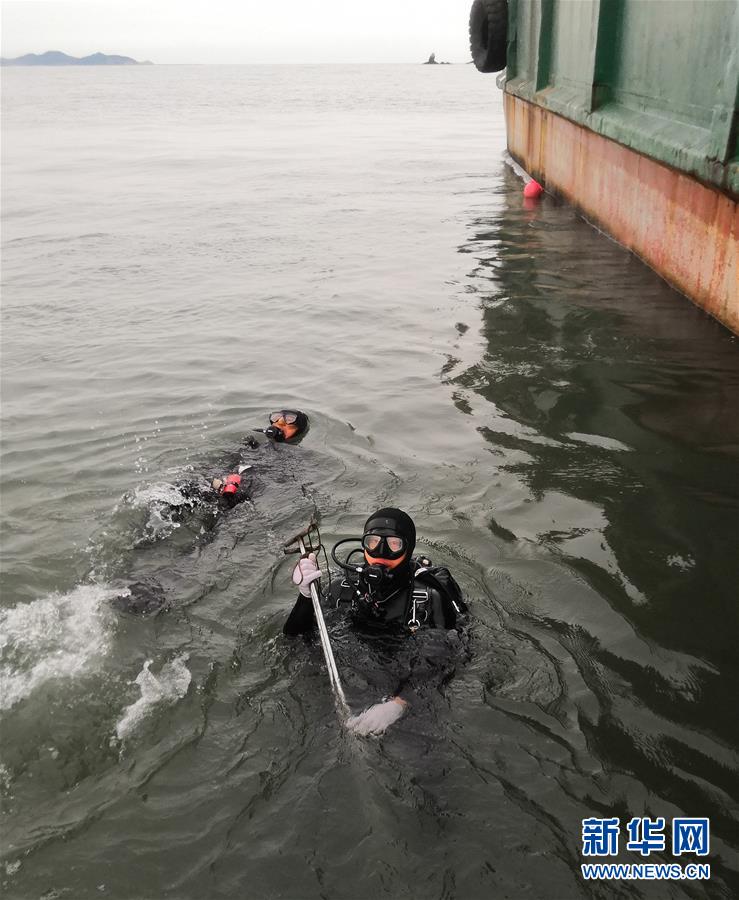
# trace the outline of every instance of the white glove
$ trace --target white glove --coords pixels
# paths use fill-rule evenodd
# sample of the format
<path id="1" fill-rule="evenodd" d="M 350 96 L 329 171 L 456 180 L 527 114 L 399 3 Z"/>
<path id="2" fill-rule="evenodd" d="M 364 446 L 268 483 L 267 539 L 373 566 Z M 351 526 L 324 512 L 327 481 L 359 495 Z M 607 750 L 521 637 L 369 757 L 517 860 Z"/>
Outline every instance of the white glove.
<path id="1" fill-rule="evenodd" d="M 381 734 L 391 725 L 402 717 L 408 704 L 398 697 L 372 706 L 359 715 L 351 717 L 347 720 L 347 727 L 356 734 L 364 736 L 371 734 L 377 735 Z"/>
<path id="2" fill-rule="evenodd" d="M 316 554 L 312 551 L 307 557 L 301 558 L 293 570 L 292 577 L 293 583 L 299 586 L 299 590 L 301 595 L 307 598 L 311 597 L 310 585 L 315 581 L 321 577 L 321 572 L 316 563 Z"/>

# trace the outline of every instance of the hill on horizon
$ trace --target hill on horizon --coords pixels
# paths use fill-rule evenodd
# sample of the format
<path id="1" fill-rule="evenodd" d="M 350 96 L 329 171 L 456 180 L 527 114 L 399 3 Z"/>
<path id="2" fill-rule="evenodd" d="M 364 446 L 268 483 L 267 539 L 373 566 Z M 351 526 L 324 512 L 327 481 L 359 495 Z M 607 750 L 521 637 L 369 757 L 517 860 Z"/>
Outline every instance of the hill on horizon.
<path id="1" fill-rule="evenodd" d="M 68 55 L 60 51 L 47 51 L 42 54 L 31 53 L 15 58 L 0 58 L 0 65 L 13 65 L 32 66 L 43 65 L 47 66 L 94 65 L 153 65 L 150 61 L 140 62 L 130 57 L 118 55 L 109 55 L 99 52 L 81 58 Z"/>

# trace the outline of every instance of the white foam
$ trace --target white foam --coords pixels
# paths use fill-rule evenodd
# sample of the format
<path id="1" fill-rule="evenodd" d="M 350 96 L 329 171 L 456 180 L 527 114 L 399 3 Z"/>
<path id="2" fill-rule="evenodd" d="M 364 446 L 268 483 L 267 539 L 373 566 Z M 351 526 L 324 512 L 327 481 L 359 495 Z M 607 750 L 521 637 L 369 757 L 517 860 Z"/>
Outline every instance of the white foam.
<path id="1" fill-rule="evenodd" d="M 141 697 L 126 708 L 122 717 L 116 726 L 116 734 L 120 740 L 129 736 L 152 710 L 161 704 L 174 704 L 186 694 L 191 681 L 191 674 L 186 665 L 188 654 L 182 654 L 164 665 L 157 676 L 150 671 L 152 660 L 147 660 L 135 680 L 141 691 Z"/>
<path id="2" fill-rule="evenodd" d="M 166 538 L 176 529 L 180 527 L 175 510 L 184 507 L 192 508 L 199 502 L 187 496 L 174 484 L 167 482 L 158 482 L 136 488 L 132 496 L 127 494 L 132 508 L 142 508 L 148 510 L 149 515 L 145 527 L 145 533 L 137 542 Z M 198 486 L 202 489 L 206 489 L 207 485 L 203 482 Z"/>
<path id="3" fill-rule="evenodd" d="M 674 554 L 667 557 L 666 561 L 669 566 L 678 568 L 683 571 L 687 571 L 695 567 L 695 559 L 691 556 L 684 557 L 678 554 Z"/>
<path id="4" fill-rule="evenodd" d="M 91 670 L 97 660 L 108 652 L 116 619 L 109 602 L 122 591 L 105 586 L 82 585 L 65 594 L 53 593 L 26 604 L 20 604 L 10 609 L 0 611 L 0 709 L 9 709 L 45 682 L 74 677 Z"/>
<path id="5" fill-rule="evenodd" d="M 157 483 L 138 488 L 134 491 L 133 505 L 139 507 L 149 507 L 153 504 L 165 504 L 169 506 L 180 506 L 186 504 L 188 501 L 178 488 L 174 484 L 164 482 L 162 483 Z"/>
<path id="6" fill-rule="evenodd" d="M 179 523 L 172 519 L 173 510 L 186 505 L 189 501 L 174 484 L 163 482 L 140 487 L 135 489 L 132 501 L 133 508 L 146 508 L 149 514 L 145 527 L 145 533 L 136 543 L 168 537 L 174 530 L 180 527 Z"/>
<path id="7" fill-rule="evenodd" d="M 12 783 L 12 775 L 8 767 L 4 763 L 0 763 L 0 796 L 6 796 L 10 794 L 10 790 Z"/>

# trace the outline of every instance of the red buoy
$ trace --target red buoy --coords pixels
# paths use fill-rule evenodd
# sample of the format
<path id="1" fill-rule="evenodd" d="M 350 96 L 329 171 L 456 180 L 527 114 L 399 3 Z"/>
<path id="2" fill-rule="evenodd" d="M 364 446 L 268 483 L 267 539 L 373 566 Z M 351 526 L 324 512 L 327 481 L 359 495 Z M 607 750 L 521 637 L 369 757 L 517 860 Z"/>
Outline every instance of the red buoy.
<path id="1" fill-rule="evenodd" d="M 542 194 L 544 190 L 541 184 L 532 179 L 525 185 L 523 193 L 524 197 L 532 199 L 538 198 Z"/>

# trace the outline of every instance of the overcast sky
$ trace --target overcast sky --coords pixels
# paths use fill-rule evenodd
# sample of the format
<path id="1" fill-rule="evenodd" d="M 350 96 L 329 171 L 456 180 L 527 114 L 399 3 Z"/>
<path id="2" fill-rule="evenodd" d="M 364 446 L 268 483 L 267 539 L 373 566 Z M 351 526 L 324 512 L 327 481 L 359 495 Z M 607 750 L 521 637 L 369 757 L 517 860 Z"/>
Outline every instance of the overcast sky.
<path id="1" fill-rule="evenodd" d="M 162 63 L 291 63 L 401 62 L 418 63 L 434 51 L 438 59 L 465 63 L 469 58 L 467 24 L 471 0 L 277 0 L 110 0 L 71 2 L 67 0 L 1 0 L 2 56 L 11 57 L 54 49 L 80 57 L 98 51 Z"/>

